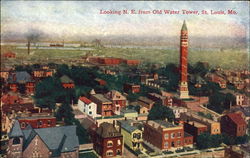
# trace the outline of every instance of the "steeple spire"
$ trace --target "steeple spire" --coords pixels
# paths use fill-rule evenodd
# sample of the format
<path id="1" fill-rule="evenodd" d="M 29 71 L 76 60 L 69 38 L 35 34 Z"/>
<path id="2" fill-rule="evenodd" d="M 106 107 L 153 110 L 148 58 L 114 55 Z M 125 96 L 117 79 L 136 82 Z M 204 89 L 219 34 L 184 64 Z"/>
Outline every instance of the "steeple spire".
<path id="1" fill-rule="evenodd" d="M 187 28 L 185 20 L 184 21 L 184 22 L 182 26 L 182 30 L 181 28 L 182 31 L 187 31 Z"/>

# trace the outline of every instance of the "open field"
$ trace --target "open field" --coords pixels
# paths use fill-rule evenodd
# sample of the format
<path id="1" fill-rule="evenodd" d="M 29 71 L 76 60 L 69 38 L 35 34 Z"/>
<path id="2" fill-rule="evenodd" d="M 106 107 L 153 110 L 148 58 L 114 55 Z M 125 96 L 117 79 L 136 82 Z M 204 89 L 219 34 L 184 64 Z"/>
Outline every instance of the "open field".
<path id="1" fill-rule="evenodd" d="M 164 65 L 171 62 L 175 63 L 179 62 L 179 49 L 167 49 L 133 48 L 97 48 L 93 50 L 73 50 L 37 49 L 31 49 L 31 54 L 27 55 L 27 49 L 18 49 L 14 46 L 2 46 L 1 53 L 5 53 L 9 49 L 17 54 L 16 64 L 22 60 L 25 61 L 39 62 L 39 60 L 47 60 L 48 62 L 52 62 L 56 59 L 58 60 L 79 59 L 87 53 L 91 53 L 95 56 L 112 57 L 116 57 L 130 59 L 137 59 L 141 60 L 145 62 L 158 63 Z M 249 54 L 246 49 L 228 49 L 222 51 L 218 49 L 189 49 L 189 56 L 188 54 L 189 63 L 192 64 L 196 63 L 198 61 L 204 61 L 208 62 L 211 67 L 220 66 L 224 68 L 248 68 L 249 64 Z"/>

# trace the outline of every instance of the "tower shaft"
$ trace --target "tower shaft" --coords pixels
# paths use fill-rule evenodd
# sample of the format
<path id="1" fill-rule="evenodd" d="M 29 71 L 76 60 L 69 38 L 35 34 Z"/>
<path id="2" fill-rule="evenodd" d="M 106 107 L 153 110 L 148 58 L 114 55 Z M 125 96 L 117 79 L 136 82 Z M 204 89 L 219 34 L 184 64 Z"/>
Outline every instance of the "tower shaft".
<path id="1" fill-rule="evenodd" d="M 181 30 L 180 43 L 180 91 L 179 89 L 180 94 L 180 98 L 183 99 L 187 99 L 189 98 L 188 83 L 187 77 L 188 71 L 187 73 L 188 60 L 187 58 L 188 54 L 188 31 L 186 25 L 184 20 L 184 22 Z"/>

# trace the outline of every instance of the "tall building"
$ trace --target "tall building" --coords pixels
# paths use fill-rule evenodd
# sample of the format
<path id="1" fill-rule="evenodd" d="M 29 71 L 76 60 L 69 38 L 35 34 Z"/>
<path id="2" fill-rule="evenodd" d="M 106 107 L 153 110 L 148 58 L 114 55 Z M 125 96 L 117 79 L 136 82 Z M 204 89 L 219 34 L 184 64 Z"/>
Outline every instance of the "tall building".
<path id="1" fill-rule="evenodd" d="M 187 27 L 185 21 L 184 22 L 181 30 L 180 43 L 180 74 L 181 72 L 180 79 L 180 89 L 179 91 L 181 100 L 182 99 L 188 99 L 189 97 L 188 85 L 187 76 L 187 66 L 188 60 L 187 62 L 188 50 L 188 32 Z"/>

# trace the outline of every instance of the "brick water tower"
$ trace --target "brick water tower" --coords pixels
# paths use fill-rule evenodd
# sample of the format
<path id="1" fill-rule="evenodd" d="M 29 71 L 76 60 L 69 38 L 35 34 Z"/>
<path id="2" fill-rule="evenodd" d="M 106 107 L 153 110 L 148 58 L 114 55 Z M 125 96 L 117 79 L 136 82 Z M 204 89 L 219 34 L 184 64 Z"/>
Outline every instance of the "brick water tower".
<path id="1" fill-rule="evenodd" d="M 182 26 L 180 40 L 180 86 L 179 92 L 180 96 L 180 99 L 189 99 L 188 83 L 187 76 L 187 68 L 188 58 L 187 60 L 188 52 L 188 32 L 186 24 L 184 19 L 184 22 Z"/>

